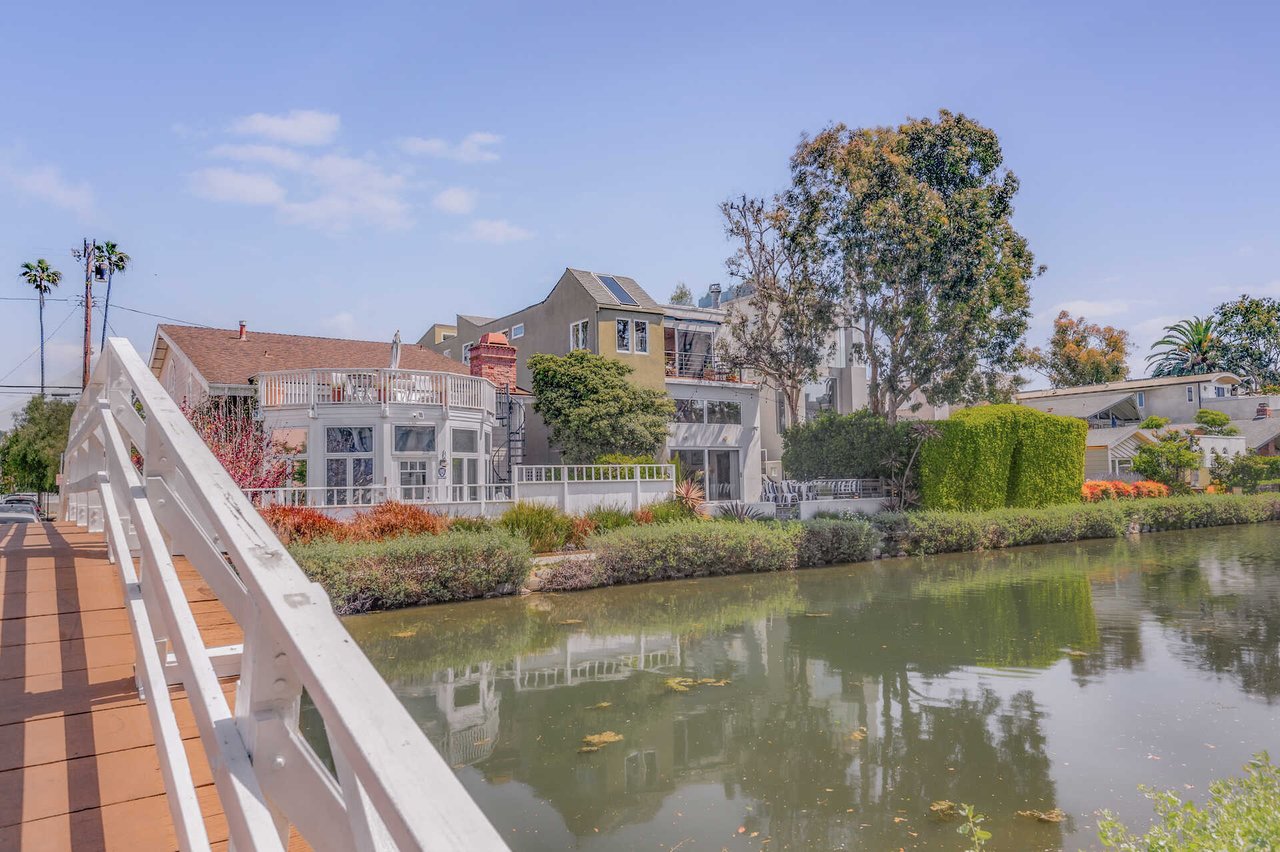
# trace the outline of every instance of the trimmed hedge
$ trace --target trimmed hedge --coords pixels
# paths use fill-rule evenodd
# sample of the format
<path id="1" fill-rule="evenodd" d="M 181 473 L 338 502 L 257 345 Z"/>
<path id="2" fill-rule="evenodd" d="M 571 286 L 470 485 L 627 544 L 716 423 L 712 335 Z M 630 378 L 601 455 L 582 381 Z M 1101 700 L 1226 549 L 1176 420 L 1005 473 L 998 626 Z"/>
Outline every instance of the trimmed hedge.
<path id="1" fill-rule="evenodd" d="M 528 575 L 532 553 L 526 541 L 503 530 L 478 532 L 452 532 L 441 535 L 413 535 L 372 542 L 338 541 L 323 538 L 288 548 L 309 578 L 323 585 L 337 613 L 346 614 L 465 599 L 514 592 Z"/>
<path id="2" fill-rule="evenodd" d="M 1006 507 L 1035 507 L 1079 502 L 1084 478 L 1084 459 L 1087 425 L 1079 419 L 1047 414 L 1022 405 L 992 405 L 966 409 L 937 424 L 942 435 L 925 443 L 920 455 L 921 500 L 926 509 L 957 510 L 987 510 Z"/>
<path id="3" fill-rule="evenodd" d="M 816 518 L 799 522 L 801 531 L 797 540 L 797 566 L 803 567 L 864 561 L 873 558 L 881 542 L 881 533 L 871 522 L 863 518 Z"/>
<path id="4" fill-rule="evenodd" d="M 782 464 L 789 477 L 805 480 L 827 478 L 876 478 L 892 476 L 893 472 L 887 462 L 891 457 L 906 457 L 914 444 L 910 432 L 911 424 L 904 421 L 891 425 L 884 419 L 865 408 L 845 415 L 824 412 L 812 419 L 788 428 L 783 436 L 784 444 Z"/>
<path id="5" fill-rule="evenodd" d="M 873 515 L 872 522 L 887 539 L 886 551 L 916 555 L 994 549 L 1014 546 L 1121 537 L 1135 525 L 1142 530 L 1154 531 L 1280 520 L 1280 495 L 1208 495 L 1056 506 L 1033 509 L 1001 509 L 984 512 L 927 511 Z"/>
<path id="6" fill-rule="evenodd" d="M 791 525 L 710 521 L 685 521 L 666 524 L 623 528 L 595 536 L 587 544 L 594 552 L 602 583 L 611 584 L 714 575 L 788 570 L 796 567 L 798 528 Z"/>

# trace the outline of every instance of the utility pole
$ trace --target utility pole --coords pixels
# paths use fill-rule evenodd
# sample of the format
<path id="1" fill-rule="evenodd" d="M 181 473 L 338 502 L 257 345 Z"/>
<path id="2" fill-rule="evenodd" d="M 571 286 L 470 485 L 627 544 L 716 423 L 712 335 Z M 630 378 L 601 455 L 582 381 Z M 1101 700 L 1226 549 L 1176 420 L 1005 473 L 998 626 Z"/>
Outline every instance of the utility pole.
<path id="1" fill-rule="evenodd" d="M 89 383 L 92 351 L 91 344 L 92 310 L 92 284 L 94 269 L 94 261 L 96 254 L 96 242 L 84 238 L 82 250 L 73 250 L 73 256 L 78 260 L 83 258 L 85 265 L 84 319 L 83 365 L 82 374 L 82 390 L 87 389 Z"/>

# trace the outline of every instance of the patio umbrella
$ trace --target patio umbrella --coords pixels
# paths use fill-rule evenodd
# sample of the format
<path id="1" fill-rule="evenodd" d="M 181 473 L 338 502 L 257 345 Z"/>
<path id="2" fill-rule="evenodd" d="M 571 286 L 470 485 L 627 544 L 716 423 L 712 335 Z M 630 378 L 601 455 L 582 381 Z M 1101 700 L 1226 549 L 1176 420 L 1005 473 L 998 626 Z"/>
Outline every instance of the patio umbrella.
<path id="1" fill-rule="evenodd" d="M 399 330 L 397 330 L 392 340 L 391 348 L 390 369 L 395 370 L 399 369 L 401 352 L 401 338 Z"/>

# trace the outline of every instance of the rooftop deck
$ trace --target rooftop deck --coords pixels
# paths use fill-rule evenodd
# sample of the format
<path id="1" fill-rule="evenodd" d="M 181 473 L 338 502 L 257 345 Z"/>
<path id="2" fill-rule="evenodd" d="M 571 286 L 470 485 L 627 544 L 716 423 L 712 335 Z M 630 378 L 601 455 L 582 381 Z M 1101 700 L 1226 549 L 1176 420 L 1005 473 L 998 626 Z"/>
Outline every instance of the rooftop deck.
<path id="1" fill-rule="evenodd" d="M 108 560 L 104 537 L 68 523 L 0 526 L 0 850 L 155 850 L 178 849 L 146 705 L 140 700 L 134 678 L 135 653 L 117 566 Z M 174 708 L 191 766 L 212 847 L 225 848 L 228 831 L 189 705 L 181 689 L 173 690 Z M 179 558 L 178 574 L 207 646 L 240 643 L 242 632 L 196 572 Z M 231 700 L 236 681 L 226 678 L 223 689 Z M 307 848 L 295 834 L 289 848 Z"/>

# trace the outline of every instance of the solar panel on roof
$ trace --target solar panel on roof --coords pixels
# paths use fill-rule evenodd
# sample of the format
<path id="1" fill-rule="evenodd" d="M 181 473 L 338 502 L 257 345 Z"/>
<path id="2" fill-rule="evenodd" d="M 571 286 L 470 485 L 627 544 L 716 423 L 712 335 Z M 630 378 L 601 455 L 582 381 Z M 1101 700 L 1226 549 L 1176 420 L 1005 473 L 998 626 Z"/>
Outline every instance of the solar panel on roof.
<path id="1" fill-rule="evenodd" d="M 638 302 L 629 294 L 628 294 L 614 277 L 610 276 L 597 276 L 601 282 L 610 292 L 620 304 L 638 306 Z"/>

